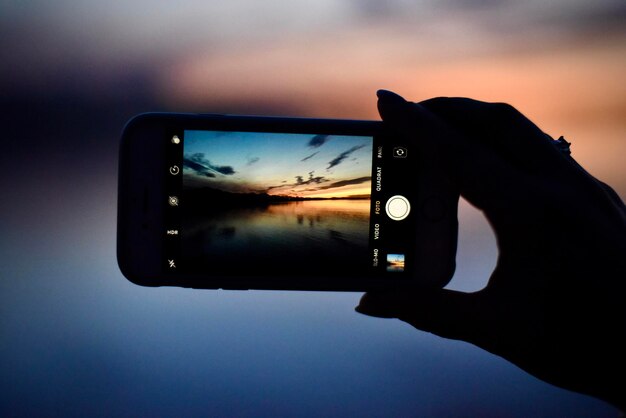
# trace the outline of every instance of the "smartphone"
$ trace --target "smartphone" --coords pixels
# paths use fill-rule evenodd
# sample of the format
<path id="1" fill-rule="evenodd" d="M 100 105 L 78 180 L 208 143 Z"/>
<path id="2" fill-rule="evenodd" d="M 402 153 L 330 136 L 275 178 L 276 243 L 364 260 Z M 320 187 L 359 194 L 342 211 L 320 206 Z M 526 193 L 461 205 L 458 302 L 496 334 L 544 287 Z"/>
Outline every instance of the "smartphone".
<path id="1" fill-rule="evenodd" d="M 142 286 L 175 286 L 211 289 L 255 289 L 360 291 L 433 285 L 444 286 L 450 279 L 454 270 L 455 234 L 442 240 L 451 242 L 445 251 L 428 249 L 433 227 L 420 236 L 420 202 L 415 156 L 410 143 L 387 130 L 382 122 L 345 120 L 158 113 L 146 113 L 131 119 L 122 133 L 119 164 L 118 220 L 117 256 L 121 271 L 131 281 Z"/>

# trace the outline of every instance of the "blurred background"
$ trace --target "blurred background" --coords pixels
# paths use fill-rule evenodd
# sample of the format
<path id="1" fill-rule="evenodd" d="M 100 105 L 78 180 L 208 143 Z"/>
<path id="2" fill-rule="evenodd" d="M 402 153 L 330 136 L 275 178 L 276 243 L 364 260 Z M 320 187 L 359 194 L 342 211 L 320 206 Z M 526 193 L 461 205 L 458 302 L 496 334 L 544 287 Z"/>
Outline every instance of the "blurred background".
<path id="1" fill-rule="evenodd" d="M 396 321 L 363 317 L 352 311 L 361 294 L 351 293 L 201 291 L 133 286 L 118 272 L 115 255 L 117 156 L 120 132 L 131 115 L 147 111 L 180 111 L 377 119 L 375 90 L 389 88 L 416 102 L 434 96 L 463 96 L 511 103 L 553 137 L 564 135 L 572 144 L 573 155 L 586 168 L 626 197 L 626 82 L 626 3 L 620 0 L 570 1 L 424 0 L 210 1 L 30 1 L 0 1 L 0 117 L 2 121 L 0 200 L 0 416 L 355 416 L 614 417 L 618 411 L 598 400 L 549 386 L 502 360 L 467 343 L 444 340 Z M 480 212 L 462 203 L 458 273 L 449 287 L 472 292 L 483 287 L 497 258 L 494 237 Z"/>

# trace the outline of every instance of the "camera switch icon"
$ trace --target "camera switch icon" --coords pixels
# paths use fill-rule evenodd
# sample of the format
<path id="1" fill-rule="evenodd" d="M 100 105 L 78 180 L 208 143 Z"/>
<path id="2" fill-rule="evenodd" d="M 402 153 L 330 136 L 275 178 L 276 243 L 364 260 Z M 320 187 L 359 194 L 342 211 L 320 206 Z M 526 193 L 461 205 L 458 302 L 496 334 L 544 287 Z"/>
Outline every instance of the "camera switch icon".
<path id="1" fill-rule="evenodd" d="M 408 151 L 406 147 L 394 147 L 393 150 L 393 154 L 394 158 L 406 158 L 408 153 Z"/>
<path id="2" fill-rule="evenodd" d="M 169 171 L 171 175 L 175 175 L 179 174 L 180 170 L 180 168 L 176 165 L 174 165 L 169 168 Z"/>

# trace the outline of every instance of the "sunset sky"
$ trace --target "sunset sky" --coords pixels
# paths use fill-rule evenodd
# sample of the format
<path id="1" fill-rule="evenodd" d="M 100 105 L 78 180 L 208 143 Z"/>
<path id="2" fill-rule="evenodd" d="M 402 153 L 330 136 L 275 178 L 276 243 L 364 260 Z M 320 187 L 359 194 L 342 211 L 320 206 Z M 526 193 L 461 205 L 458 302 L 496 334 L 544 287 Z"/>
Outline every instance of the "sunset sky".
<path id="1" fill-rule="evenodd" d="M 0 2 L 0 114 L 4 117 L 0 185 L 6 196 L 0 203 L 1 252 L 5 261 L 0 266 L 1 351 L 4 362 L 0 368 L 0 416 L 101 416 L 489 416 L 606 417 L 620 414 L 602 401 L 557 388 L 472 345 L 440 338 L 395 321 L 359 317 L 353 310 L 361 295 L 352 293 L 195 291 L 191 289 L 141 288 L 123 278 L 115 258 L 119 138 L 125 122 L 141 111 L 176 111 L 379 120 L 375 92 L 379 87 L 394 90 L 414 102 L 437 96 L 460 96 L 512 104 L 553 137 L 566 136 L 575 159 L 626 199 L 626 1 L 622 0 L 292 0 L 164 1 L 30 0 Z M 321 176 L 319 186 L 368 176 L 361 171 L 364 148 L 352 153 L 360 164 L 329 166 L 330 161 L 358 144 L 333 138 L 313 151 L 304 137 L 285 158 L 302 164 L 292 171 L 262 150 L 241 152 L 231 159 L 199 146 L 188 151 L 196 180 L 226 179 L 230 188 L 248 190 L 295 184 Z M 484 288 L 497 262 L 496 239 L 482 213 L 462 201 L 459 211 L 459 242 L 456 273 L 448 288 L 471 292 Z M 280 172 L 252 176 L 270 160 Z"/>
<path id="2" fill-rule="evenodd" d="M 267 193 L 271 195 L 279 195 L 305 197 L 345 197 L 359 195 L 369 195 L 371 191 L 372 138 L 343 136 L 296 134 L 200 131 L 185 131 L 184 144 L 184 183 L 186 187 L 198 187 L 207 186 L 235 193 Z"/>
<path id="3" fill-rule="evenodd" d="M 5 92 L 123 99 L 149 94 L 156 109 L 276 115 L 377 119 L 375 92 L 378 88 L 392 89 L 415 101 L 437 96 L 466 96 L 481 100 L 511 103 L 555 138 L 563 134 L 572 144 L 573 156 L 598 177 L 613 185 L 623 198 L 626 194 L 626 173 L 622 157 L 626 152 L 626 3 L 620 0 L 488 1 L 325 0 L 316 2 L 235 0 L 224 2 L 185 0 L 179 2 L 113 1 L 104 3 L 93 0 L 50 2 L 38 0 L 4 3 L 0 8 L 0 47 L 6 64 L 0 68 L 0 85 Z"/>

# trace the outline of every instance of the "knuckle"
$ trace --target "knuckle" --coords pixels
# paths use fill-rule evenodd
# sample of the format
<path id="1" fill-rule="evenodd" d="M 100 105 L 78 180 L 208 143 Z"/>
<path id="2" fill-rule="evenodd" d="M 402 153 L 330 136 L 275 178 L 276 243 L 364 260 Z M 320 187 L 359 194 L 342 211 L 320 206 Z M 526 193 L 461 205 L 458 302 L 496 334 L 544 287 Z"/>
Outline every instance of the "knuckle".
<path id="1" fill-rule="evenodd" d="M 520 117 L 520 112 L 516 108 L 511 105 L 507 103 L 499 102 L 501 103 L 493 103 L 491 106 L 491 110 L 496 117 L 509 118 Z"/>

